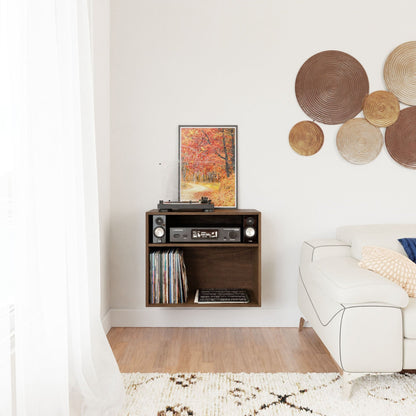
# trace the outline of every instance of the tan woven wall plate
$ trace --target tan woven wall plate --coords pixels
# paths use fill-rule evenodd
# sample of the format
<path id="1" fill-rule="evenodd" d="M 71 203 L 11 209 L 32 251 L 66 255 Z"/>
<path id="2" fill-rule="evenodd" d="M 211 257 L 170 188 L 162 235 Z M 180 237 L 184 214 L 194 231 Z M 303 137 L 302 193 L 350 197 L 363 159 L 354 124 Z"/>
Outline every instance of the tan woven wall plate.
<path id="1" fill-rule="evenodd" d="M 399 117 L 400 109 L 400 105 L 398 99 L 393 93 L 379 90 L 372 93 L 364 99 L 363 110 L 364 117 L 373 125 L 379 127 L 386 127 L 395 123 Z"/>
<path id="2" fill-rule="evenodd" d="M 340 127 L 336 138 L 337 147 L 341 155 L 349 162 L 355 164 L 365 164 L 370 162 L 376 158 L 380 152 L 383 144 L 383 136 L 379 128 L 375 127 L 366 120 L 362 118 L 357 118 L 348 121 Z"/>
<path id="3" fill-rule="evenodd" d="M 411 41 L 402 44 L 395 48 L 389 55 L 386 60 L 384 67 L 384 77 L 387 88 L 390 91 L 398 98 L 400 102 L 410 105 L 416 105 L 416 41 Z"/>
<path id="4" fill-rule="evenodd" d="M 299 105 L 312 120 L 332 125 L 342 123 L 356 116 L 362 109 L 363 98 L 369 93 L 369 83 L 367 75 L 363 67 L 355 58 L 341 51 L 330 50 L 318 53 L 309 58 L 302 66 L 298 72 L 295 84 L 295 92 Z"/>
<path id="5" fill-rule="evenodd" d="M 411 107 L 401 110 L 397 122 L 386 129 L 385 140 L 386 147 L 391 157 L 398 163 L 408 168 L 416 169 L 416 107 Z"/>
<path id="6" fill-rule="evenodd" d="M 301 155 L 305 156 L 309 156 L 314 154 L 318 152 L 321 148 L 323 144 L 324 140 L 324 135 L 322 129 L 316 123 L 309 121 L 301 121 L 293 126 L 289 134 L 289 141 L 290 145 L 294 151 Z"/>

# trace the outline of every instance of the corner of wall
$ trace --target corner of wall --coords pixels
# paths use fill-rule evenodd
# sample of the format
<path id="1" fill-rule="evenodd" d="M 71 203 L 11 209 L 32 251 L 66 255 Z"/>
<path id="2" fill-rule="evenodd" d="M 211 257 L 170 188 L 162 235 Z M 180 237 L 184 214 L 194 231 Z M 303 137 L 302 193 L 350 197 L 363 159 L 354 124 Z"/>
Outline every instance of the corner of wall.
<path id="1" fill-rule="evenodd" d="M 110 213 L 110 101 L 110 57 L 109 53 L 110 47 L 110 5 L 109 0 L 90 0 L 93 65 L 95 121 L 97 166 L 99 202 L 99 211 L 101 270 L 101 278 L 100 282 L 101 292 L 101 310 L 100 315 L 104 321 L 109 314 L 110 304 L 110 269 L 109 265 Z"/>

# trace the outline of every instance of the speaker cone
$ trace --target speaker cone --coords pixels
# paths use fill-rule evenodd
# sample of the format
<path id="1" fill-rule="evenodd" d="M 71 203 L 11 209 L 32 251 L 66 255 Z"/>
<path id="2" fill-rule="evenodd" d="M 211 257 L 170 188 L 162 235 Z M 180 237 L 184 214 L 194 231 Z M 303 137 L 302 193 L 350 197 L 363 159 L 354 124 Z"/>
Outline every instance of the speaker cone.
<path id="1" fill-rule="evenodd" d="M 154 232 L 154 235 L 158 238 L 162 238 L 165 234 L 165 230 L 164 228 L 159 226 L 160 227 L 156 227 L 153 232 Z"/>
<path id="2" fill-rule="evenodd" d="M 244 231 L 245 235 L 249 238 L 251 238 L 255 236 L 256 232 L 256 230 L 252 227 L 247 227 Z"/>

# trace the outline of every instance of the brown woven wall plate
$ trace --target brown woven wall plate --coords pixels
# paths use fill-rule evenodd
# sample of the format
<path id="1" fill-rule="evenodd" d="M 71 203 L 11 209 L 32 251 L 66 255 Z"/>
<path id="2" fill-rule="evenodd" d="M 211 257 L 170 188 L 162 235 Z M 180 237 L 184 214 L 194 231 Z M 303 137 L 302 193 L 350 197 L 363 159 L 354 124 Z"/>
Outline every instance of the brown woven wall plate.
<path id="1" fill-rule="evenodd" d="M 400 164 L 409 168 L 416 169 L 416 107 L 410 107 L 400 111 L 400 115 L 396 123 L 386 129 L 385 138 L 386 148 L 393 159 Z"/>
<path id="2" fill-rule="evenodd" d="M 297 75 L 295 86 L 296 97 L 300 106 L 306 114 L 314 120 L 327 124 L 340 124 L 354 117 L 361 111 L 363 100 L 369 91 L 369 83 L 367 75 L 363 67 L 355 58 L 341 51 L 332 50 L 320 52 L 308 59 L 302 66 Z"/>
<path id="3" fill-rule="evenodd" d="M 416 41 L 412 41 L 401 44 L 392 51 L 386 60 L 384 67 L 384 77 L 387 88 L 390 91 L 398 98 L 400 102 L 410 105 L 416 105 Z"/>
<path id="4" fill-rule="evenodd" d="M 366 120 L 362 118 L 356 118 L 348 121 L 339 128 L 336 141 L 339 152 L 348 162 L 355 164 L 364 164 L 368 163 L 376 158 L 380 152 L 383 144 L 383 137 L 381 131 L 376 127 L 372 125 Z"/>
<path id="5" fill-rule="evenodd" d="M 289 134 L 289 142 L 291 147 L 299 154 L 305 156 L 309 156 L 314 154 L 318 152 L 321 148 L 323 144 L 324 140 L 324 135 L 322 130 L 316 123 L 309 121 L 301 121 L 293 126 Z"/>
<path id="6" fill-rule="evenodd" d="M 375 126 L 380 127 L 386 127 L 395 123 L 399 117 L 400 109 L 400 105 L 398 99 L 393 93 L 385 91 L 375 91 L 365 98 L 363 106 L 363 112 L 366 119 Z"/>

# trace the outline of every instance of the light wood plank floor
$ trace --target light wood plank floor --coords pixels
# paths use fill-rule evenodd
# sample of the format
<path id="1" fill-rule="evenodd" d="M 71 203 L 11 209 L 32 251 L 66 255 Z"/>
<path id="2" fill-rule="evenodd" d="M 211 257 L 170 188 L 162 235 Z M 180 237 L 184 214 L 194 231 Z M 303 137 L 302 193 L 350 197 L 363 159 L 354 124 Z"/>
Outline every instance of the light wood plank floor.
<path id="1" fill-rule="evenodd" d="M 121 372 L 311 372 L 338 372 L 338 368 L 312 328 L 305 328 L 300 332 L 295 328 L 112 328 L 107 335 Z"/>

